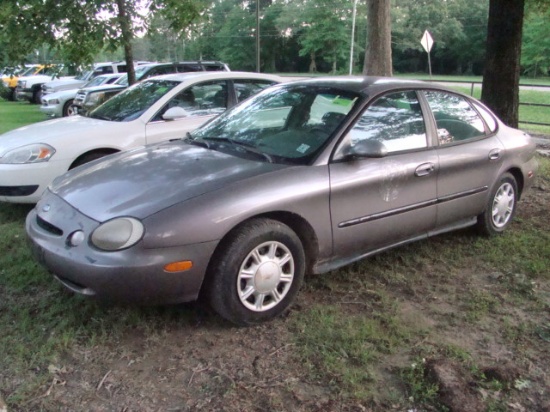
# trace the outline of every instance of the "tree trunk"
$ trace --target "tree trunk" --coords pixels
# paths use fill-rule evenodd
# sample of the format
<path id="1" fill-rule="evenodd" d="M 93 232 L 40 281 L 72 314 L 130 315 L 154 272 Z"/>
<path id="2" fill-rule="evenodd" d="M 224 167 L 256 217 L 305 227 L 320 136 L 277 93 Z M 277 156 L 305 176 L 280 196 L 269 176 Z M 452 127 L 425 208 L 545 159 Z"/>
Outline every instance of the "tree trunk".
<path id="1" fill-rule="evenodd" d="M 485 65 L 484 70 L 481 100 L 495 112 L 505 124 L 514 127 L 518 127 L 520 59 L 521 53 L 522 31 L 524 12 L 524 0 L 490 0 Z"/>
<path id="2" fill-rule="evenodd" d="M 390 14 L 391 0 L 367 0 L 367 42 L 363 70 L 363 75 L 384 76 L 392 76 L 391 28 L 391 18 Z"/>
<path id="3" fill-rule="evenodd" d="M 134 84 L 136 81 L 134 65 L 133 60 L 132 41 L 133 37 L 133 33 L 131 27 L 131 22 L 126 9 L 126 5 L 125 0 L 116 0 L 118 8 L 118 18 L 121 30 L 125 59 L 127 67 L 128 83 L 130 85 Z"/>
<path id="4" fill-rule="evenodd" d="M 309 72 L 311 73 L 315 73 L 317 72 L 317 68 L 315 59 L 316 57 L 314 52 L 311 52 L 310 55 L 310 59 Z"/>

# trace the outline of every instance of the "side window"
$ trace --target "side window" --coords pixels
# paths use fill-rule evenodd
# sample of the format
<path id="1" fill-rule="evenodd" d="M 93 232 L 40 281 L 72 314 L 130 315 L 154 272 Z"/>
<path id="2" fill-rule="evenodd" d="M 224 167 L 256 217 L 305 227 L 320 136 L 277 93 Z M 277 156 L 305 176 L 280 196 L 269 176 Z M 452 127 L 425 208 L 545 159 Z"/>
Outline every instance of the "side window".
<path id="1" fill-rule="evenodd" d="M 237 101 L 239 102 L 246 99 L 251 96 L 270 86 L 275 83 L 269 81 L 248 79 L 234 79 L 234 85 L 237 97 Z"/>
<path id="2" fill-rule="evenodd" d="M 450 144 L 454 142 L 463 141 L 483 136 L 485 135 L 485 129 L 483 121 L 465 98 L 451 93 L 435 91 L 426 91 L 425 95 L 434 116 L 437 127 L 438 140 L 440 145 Z"/>
<path id="3" fill-rule="evenodd" d="M 388 94 L 379 98 L 368 107 L 350 131 L 349 136 L 351 145 L 363 140 L 376 140 L 383 143 L 389 153 L 423 148 L 427 147 L 427 138 L 424 120 L 416 92 L 411 91 Z"/>
<path id="4" fill-rule="evenodd" d="M 225 97 L 227 94 L 227 85 L 225 81 L 215 81 L 195 85 L 187 88 L 180 92 L 167 103 L 151 121 L 161 121 L 164 113 L 169 109 L 173 107 L 181 107 L 187 112 L 187 116 L 204 116 L 208 115 L 219 114 L 226 110 Z"/>
<path id="5" fill-rule="evenodd" d="M 182 64 L 177 66 L 177 71 L 181 73 L 182 72 L 190 72 L 203 71 L 203 69 L 201 65 L 199 64 Z"/>
<path id="6" fill-rule="evenodd" d="M 490 132 L 495 132 L 497 128 L 497 123 L 495 119 L 491 113 L 485 108 L 479 104 L 475 103 L 474 105 L 477 110 L 481 115 L 485 121 L 488 127 Z"/>
<path id="7" fill-rule="evenodd" d="M 203 67 L 205 71 L 224 71 L 224 67 L 220 65 L 210 64 L 203 64 Z"/>
<path id="8" fill-rule="evenodd" d="M 191 88 L 201 108 L 209 111 L 209 114 L 219 114 L 226 110 L 227 106 L 227 99 L 228 95 L 227 90 L 227 85 L 226 81 L 213 81 L 196 85 Z"/>

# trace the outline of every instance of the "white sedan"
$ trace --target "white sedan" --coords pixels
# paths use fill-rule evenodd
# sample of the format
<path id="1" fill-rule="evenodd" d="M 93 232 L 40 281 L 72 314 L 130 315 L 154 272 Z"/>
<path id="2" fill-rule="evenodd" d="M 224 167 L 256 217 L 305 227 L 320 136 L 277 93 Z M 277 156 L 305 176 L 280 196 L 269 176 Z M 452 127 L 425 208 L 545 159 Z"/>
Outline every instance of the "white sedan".
<path id="1" fill-rule="evenodd" d="M 63 90 L 53 93 L 43 94 L 42 99 L 42 104 L 40 108 L 41 112 L 49 116 L 58 117 L 65 117 L 73 114 L 71 106 L 78 90 L 105 84 L 112 84 L 120 78 L 127 75 L 124 73 L 117 73 L 113 74 L 107 74 L 98 76 L 86 83 L 84 86 L 73 89 Z"/>
<path id="2" fill-rule="evenodd" d="M 37 123 L 8 132 L 0 136 L 0 201 L 18 203 L 36 203 L 48 185 L 58 176 L 75 167 L 110 154 L 152 143 L 185 137 L 186 133 L 192 131 L 210 119 L 241 101 L 273 84 L 283 82 L 282 78 L 273 75 L 239 72 L 200 72 L 159 76 L 142 81 L 114 97 L 90 113 L 88 117 L 74 116 Z"/>

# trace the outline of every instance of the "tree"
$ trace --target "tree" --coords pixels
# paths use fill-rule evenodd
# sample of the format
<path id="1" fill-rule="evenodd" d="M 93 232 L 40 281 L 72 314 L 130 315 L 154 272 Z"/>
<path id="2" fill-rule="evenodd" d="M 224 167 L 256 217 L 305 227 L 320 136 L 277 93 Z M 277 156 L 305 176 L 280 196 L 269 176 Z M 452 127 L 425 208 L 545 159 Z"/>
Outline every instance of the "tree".
<path id="1" fill-rule="evenodd" d="M 391 0 L 367 0 L 367 43 L 363 69 L 363 74 L 367 75 L 382 76 L 392 76 L 391 38 L 391 17 L 390 12 Z"/>
<path id="2" fill-rule="evenodd" d="M 543 10 L 527 5 L 525 21 L 524 22 L 521 62 L 523 72 L 531 76 L 546 75 L 550 69 L 550 26 L 548 23 L 550 20 L 550 9 Z"/>
<path id="3" fill-rule="evenodd" d="M 352 3 L 348 0 L 296 0 L 289 3 L 278 20 L 277 26 L 281 32 L 292 33 L 297 36 L 301 47 L 299 52 L 300 56 L 309 56 L 310 62 L 309 72 L 317 72 L 317 58 L 322 55 L 331 65 L 333 74 L 338 71 L 338 62 L 347 58 L 350 42 Z"/>
<path id="4" fill-rule="evenodd" d="M 133 75 L 132 41 L 138 32 L 145 30 L 150 16 L 158 13 L 168 20 L 172 30 L 182 30 L 198 17 L 207 0 L 33 0 L 2 0 L 0 11 L 0 26 L 4 27 L 3 35 L 9 48 L 5 52 L 11 62 L 22 62 L 28 53 L 43 44 L 47 44 L 59 52 L 64 61 L 79 65 L 92 63 L 95 55 L 105 47 L 112 50 L 123 46 L 131 82 Z M 143 13 L 148 5 L 150 14 Z"/>
<path id="5" fill-rule="evenodd" d="M 490 0 L 487 36 L 486 56 L 481 99 L 485 103 L 500 117 L 503 122 L 512 127 L 517 127 L 519 118 L 519 86 L 522 33 L 525 0 Z"/>

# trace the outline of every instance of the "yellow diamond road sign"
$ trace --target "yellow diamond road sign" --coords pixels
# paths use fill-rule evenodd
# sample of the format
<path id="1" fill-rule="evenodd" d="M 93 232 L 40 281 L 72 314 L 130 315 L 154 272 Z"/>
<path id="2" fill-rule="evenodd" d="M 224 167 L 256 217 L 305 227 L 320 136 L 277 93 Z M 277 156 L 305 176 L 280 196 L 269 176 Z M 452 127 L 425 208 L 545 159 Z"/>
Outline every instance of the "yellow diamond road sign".
<path id="1" fill-rule="evenodd" d="M 425 50 L 425 51 L 429 53 L 432 47 L 434 42 L 432 37 L 428 31 L 426 29 L 422 37 L 421 42 L 422 46 Z"/>

